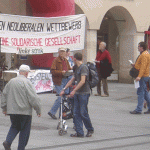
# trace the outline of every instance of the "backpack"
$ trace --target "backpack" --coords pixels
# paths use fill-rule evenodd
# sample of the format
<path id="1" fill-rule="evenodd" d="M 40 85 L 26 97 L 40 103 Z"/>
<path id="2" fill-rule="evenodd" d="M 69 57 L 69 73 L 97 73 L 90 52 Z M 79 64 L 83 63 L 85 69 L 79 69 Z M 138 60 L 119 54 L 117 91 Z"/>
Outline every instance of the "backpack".
<path id="1" fill-rule="evenodd" d="M 88 67 L 89 71 L 89 81 L 88 81 L 92 92 L 92 87 L 93 89 L 96 85 L 97 87 L 97 85 L 99 81 L 97 70 L 95 64 L 90 62 L 87 62 L 86 66 Z"/>
<path id="2" fill-rule="evenodd" d="M 138 76 L 139 72 L 140 71 L 135 68 L 133 66 L 129 72 L 130 76 L 134 78 L 136 78 Z"/>
<path id="3" fill-rule="evenodd" d="M 139 72 L 139 70 L 138 70 L 134 67 L 132 67 L 129 72 L 129 75 L 134 78 L 136 78 L 138 76 Z M 140 55 L 139 55 L 136 60 L 135 63 L 137 61 Z"/>

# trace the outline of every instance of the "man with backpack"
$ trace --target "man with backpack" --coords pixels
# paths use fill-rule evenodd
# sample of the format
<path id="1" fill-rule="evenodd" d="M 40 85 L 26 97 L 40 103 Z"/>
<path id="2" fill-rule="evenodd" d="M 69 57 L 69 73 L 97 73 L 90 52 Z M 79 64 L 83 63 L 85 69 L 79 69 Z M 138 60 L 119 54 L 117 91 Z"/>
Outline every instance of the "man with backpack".
<path id="1" fill-rule="evenodd" d="M 74 95 L 74 118 L 76 130 L 76 132 L 77 133 L 69 135 L 72 137 L 84 137 L 83 124 L 83 122 L 87 131 L 86 137 L 91 137 L 94 132 L 94 128 L 93 127 L 88 113 L 88 109 L 87 107 L 89 99 L 90 93 L 90 85 L 88 81 L 89 79 L 89 70 L 87 66 L 83 64 L 82 59 L 82 55 L 81 53 L 77 53 L 75 54 L 74 55 L 74 62 L 77 67 L 75 71 L 74 75 L 72 78 L 63 89 L 59 96 L 61 96 L 63 95 L 65 90 L 75 81 L 77 81 L 77 85 L 76 86 L 70 94 L 70 97 L 73 97 Z"/>

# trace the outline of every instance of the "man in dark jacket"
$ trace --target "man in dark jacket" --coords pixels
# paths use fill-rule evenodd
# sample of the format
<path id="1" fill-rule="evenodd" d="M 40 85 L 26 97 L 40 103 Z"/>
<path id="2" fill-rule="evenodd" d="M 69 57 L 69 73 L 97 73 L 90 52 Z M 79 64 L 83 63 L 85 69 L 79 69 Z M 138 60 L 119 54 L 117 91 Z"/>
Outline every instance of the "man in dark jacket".
<path id="1" fill-rule="evenodd" d="M 99 83 L 97 85 L 97 94 L 94 95 L 97 96 L 108 97 L 109 95 L 108 89 L 107 78 L 111 74 L 113 70 L 111 66 L 111 57 L 109 53 L 106 49 L 106 44 L 105 42 L 101 42 L 99 46 L 99 50 L 96 57 L 95 62 L 96 60 L 96 65 L 98 73 L 99 79 Z M 104 93 L 104 95 L 101 95 L 101 81 L 102 81 Z"/>
<path id="2" fill-rule="evenodd" d="M 59 54 L 59 56 L 55 59 L 54 60 L 51 67 L 52 79 L 55 86 L 56 92 L 59 95 L 63 88 L 64 88 L 67 83 L 68 79 L 67 78 L 69 77 L 65 76 L 65 75 L 68 70 L 71 70 L 68 60 L 64 57 L 66 57 L 66 48 L 59 48 L 58 52 Z M 53 119 L 57 119 L 55 115 L 57 111 L 60 106 L 61 98 L 60 96 L 58 96 L 58 97 L 55 102 L 51 109 L 48 113 L 48 115 L 52 117 Z M 69 93 L 69 89 L 68 91 L 65 92 L 68 93 Z"/>

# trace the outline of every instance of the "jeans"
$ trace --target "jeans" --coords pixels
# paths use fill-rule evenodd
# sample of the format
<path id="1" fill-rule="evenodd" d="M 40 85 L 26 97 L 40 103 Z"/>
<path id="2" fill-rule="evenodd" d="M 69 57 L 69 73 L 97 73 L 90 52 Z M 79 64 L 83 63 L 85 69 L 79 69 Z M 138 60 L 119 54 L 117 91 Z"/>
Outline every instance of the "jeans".
<path id="1" fill-rule="evenodd" d="M 90 118 L 88 113 L 88 109 L 87 107 L 90 94 L 85 94 L 83 95 L 79 94 L 75 94 L 74 97 L 74 119 L 76 128 L 76 132 L 79 134 L 84 136 L 83 125 L 84 122 L 85 127 L 88 131 L 92 131 L 90 130 L 94 131 L 94 127 L 93 129 Z"/>
<path id="2" fill-rule="evenodd" d="M 6 141 L 11 145 L 13 141 L 19 132 L 19 137 L 18 150 L 25 150 L 25 146 L 27 145 L 30 133 L 31 128 L 31 124 L 32 116 L 28 115 L 21 115 L 15 114 L 11 114 L 10 117 L 11 122 L 11 126 L 6 138 Z"/>
<path id="3" fill-rule="evenodd" d="M 55 101 L 50 111 L 49 112 L 54 115 L 55 115 L 58 109 L 59 107 L 60 109 L 61 98 L 59 95 L 58 97 Z M 56 93 L 59 94 L 60 94 L 60 93 L 67 83 L 68 79 L 69 78 L 62 78 L 62 81 L 60 87 L 59 85 L 55 85 Z M 66 89 L 65 92 L 65 94 L 69 94 L 69 89 Z"/>
<path id="4" fill-rule="evenodd" d="M 143 105 L 144 101 L 144 98 L 147 102 L 148 108 L 149 111 L 150 109 L 150 97 L 147 90 L 147 85 L 146 85 L 149 79 L 149 77 L 142 77 L 139 82 L 140 84 L 140 86 L 137 90 L 138 100 L 138 104 L 136 109 L 135 110 L 135 111 L 140 112 L 142 112 Z"/>

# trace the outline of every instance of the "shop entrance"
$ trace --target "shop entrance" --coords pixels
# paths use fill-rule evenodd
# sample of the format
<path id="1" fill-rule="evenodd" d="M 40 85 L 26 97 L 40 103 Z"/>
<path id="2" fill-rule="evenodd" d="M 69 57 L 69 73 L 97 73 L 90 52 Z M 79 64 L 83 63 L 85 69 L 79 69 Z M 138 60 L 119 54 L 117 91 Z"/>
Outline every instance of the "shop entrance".
<path id="1" fill-rule="evenodd" d="M 103 19 L 100 26 L 100 30 L 97 31 L 97 36 L 101 38 L 107 43 L 107 48 L 112 58 L 112 63 L 114 70 L 115 77 L 114 75 L 115 80 L 118 80 L 118 82 L 130 83 L 132 82 L 132 78 L 129 75 L 130 64 L 129 64 L 128 60 L 131 59 L 134 61 L 133 59 L 135 54 L 134 51 L 138 49 L 135 48 L 137 47 L 135 44 L 136 26 L 134 21 L 131 15 L 128 11 L 128 10 L 123 7 L 119 6 L 116 6 L 108 10 Z"/>

